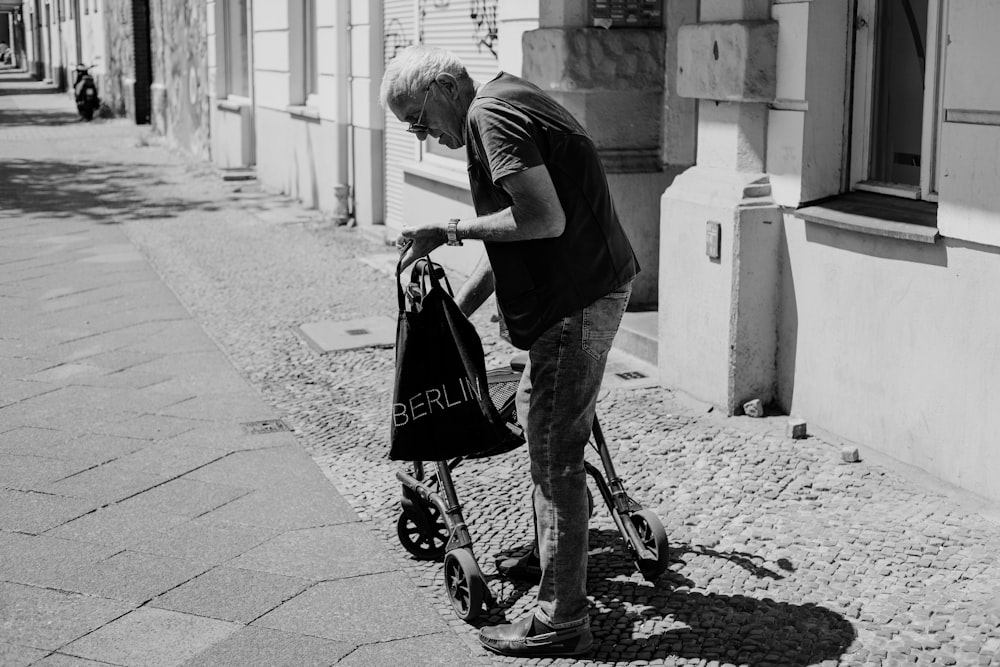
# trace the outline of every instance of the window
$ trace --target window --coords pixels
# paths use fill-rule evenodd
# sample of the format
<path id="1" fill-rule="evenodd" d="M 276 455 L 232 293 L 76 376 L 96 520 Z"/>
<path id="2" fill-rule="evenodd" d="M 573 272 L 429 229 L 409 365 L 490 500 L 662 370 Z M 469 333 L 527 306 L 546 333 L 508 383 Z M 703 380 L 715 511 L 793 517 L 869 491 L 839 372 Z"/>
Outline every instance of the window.
<path id="1" fill-rule="evenodd" d="M 471 77 L 480 83 L 485 83 L 495 77 L 498 71 L 499 32 L 496 2 L 451 3 L 443 2 L 415 2 L 418 42 L 449 49 L 458 56 L 466 66 Z M 465 148 L 449 149 L 432 138 L 420 143 L 420 159 L 434 165 L 449 167 L 461 171 L 464 179 L 466 153 Z"/>
<path id="2" fill-rule="evenodd" d="M 304 15 L 303 55 L 304 63 L 303 73 L 304 77 L 304 87 L 307 105 L 315 105 L 310 98 L 318 94 L 319 90 L 317 39 L 317 33 L 316 0 L 302 0 L 305 2 Z"/>
<path id="3" fill-rule="evenodd" d="M 318 112 L 319 102 L 318 98 L 319 86 L 317 35 L 317 0 L 290 0 L 287 5 L 289 9 L 289 28 L 290 103 L 296 113 L 303 113 L 311 119 Z"/>
<path id="4" fill-rule="evenodd" d="M 937 201 L 937 163 L 941 100 L 942 42 L 945 31 L 941 29 L 945 0 L 858 0 L 855 27 L 854 102 L 852 125 L 850 189 L 914 199 Z"/>
<path id="5" fill-rule="evenodd" d="M 226 49 L 224 70 L 225 82 L 225 88 L 227 95 L 246 97 L 250 96 L 249 73 L 247 0 L 225 0 L 223 5 Z"/>

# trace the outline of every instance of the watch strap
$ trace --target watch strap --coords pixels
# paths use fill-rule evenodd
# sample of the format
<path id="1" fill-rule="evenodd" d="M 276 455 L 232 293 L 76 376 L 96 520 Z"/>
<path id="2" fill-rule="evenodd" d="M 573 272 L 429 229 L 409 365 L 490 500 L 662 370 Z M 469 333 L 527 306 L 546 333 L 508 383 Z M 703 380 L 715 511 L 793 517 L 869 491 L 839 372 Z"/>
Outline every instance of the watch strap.
<path id="1" fill-rule="evenodd" d="M 463 244 L 458 234 L 458 224 L 461 220 L 457 218 L 451 218 L 447 224 L 447 245 L 452 246 L 462 246 Z"/>

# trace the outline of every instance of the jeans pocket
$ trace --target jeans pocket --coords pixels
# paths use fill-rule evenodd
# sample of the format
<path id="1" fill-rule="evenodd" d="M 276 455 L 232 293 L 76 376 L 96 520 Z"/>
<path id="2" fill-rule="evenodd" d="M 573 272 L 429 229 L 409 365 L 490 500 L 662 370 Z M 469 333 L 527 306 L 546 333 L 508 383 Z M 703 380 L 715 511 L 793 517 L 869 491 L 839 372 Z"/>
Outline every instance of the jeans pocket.
<path id="1" fill-rule="evenodd" d="M 620 326 L 631 293 L 632 281 L 598 299 L 583 309 L 582 348 L 595 359 L 599 360 L 606 356 L 611 348 L 616 334 Z"/>

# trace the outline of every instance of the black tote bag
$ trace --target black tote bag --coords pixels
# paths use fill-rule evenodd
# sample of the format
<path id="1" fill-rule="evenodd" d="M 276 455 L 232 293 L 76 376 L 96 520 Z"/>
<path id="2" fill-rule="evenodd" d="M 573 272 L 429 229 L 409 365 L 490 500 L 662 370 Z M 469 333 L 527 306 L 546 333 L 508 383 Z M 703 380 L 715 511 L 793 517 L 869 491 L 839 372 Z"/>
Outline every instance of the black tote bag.
<path id="1" fill-rule="evenodd" d="M 415 263 L 405 294 L 400 282 L 401 264 L 397 265 L 396 280 L 399 304 L 397 329 L 395 379 L 393 398 L 389 459 L 432 461 L 471 455 L 494 447 L 499 440 L 510 437 L 510 432 L 491 401 L 481 340 L 474 327 L 455 302 L 450 284 L 440 265 L 424 257 Z"/>

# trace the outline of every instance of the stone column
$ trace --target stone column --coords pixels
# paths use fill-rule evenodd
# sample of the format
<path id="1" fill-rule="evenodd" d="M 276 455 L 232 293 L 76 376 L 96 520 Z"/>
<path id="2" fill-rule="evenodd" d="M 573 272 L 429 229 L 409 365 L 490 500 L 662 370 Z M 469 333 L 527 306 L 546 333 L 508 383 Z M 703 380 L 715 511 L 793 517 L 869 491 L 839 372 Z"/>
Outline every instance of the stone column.
<path id="1" fill-rule="evenodd" d="M 661 198 L 661 253 L 658 363 L 663 384 L 725 408 L 728 414 L 740 413 L 743 402 L 757 397 L 766 404 L 775 397 L 776 377 L 778 254 L 781 218 L 764 171 L 768 104 L 774 99 L 776 66 L 777 24 L 770 19 L 770 0 L 702 0 L 699 22 L 679 29 L 677 86 L 680 96 L 698 100 L 697 164 L 677 177 Z"/>
<path id="2" fill-rule="evenodd" d="M 659 228 L 657 208 L 659 195 L 669 182 L 670 175 L 663 170 L 662 151 L 665 64 L 665 33 L 663 27 L 607 29 L 595 26 L 585 0 L 547 0 L 539 5 L 539 29 L 523 33 L 523 76 L 539 86 L 567 108 L 587 129 L 601 154 L 620 218 L 633 242 L 642 270 L 634 285 L 631 309 L 652 309 L 657 304 Z"/>

